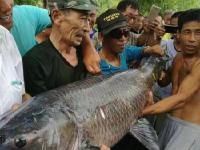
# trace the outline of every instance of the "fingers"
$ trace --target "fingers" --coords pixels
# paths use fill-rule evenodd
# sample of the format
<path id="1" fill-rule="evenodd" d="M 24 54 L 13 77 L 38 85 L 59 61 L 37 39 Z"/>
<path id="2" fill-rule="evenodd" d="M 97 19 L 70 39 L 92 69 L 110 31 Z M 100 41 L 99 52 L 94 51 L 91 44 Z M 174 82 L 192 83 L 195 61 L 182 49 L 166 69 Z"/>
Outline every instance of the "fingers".
<path id="1" fill-rule="evenodd" d="M 148 106 L 154 104 L 153 95 L 152 91 L 149 91 L 148 93 L 148 97 L 147 102 L 145 106 Z"/>
<path id="2" fill-rule="evenodd" d="M 110 148 L 106 147 L 108 146 L 102 145 L 100 150 L 110 150 Z"/>
<path id="3" fill-rule="evenodd" d="M 100 67 L 99 63 L 94 63 L 96 64 L 90 64 L 86 65 L 86 68 L 88 72 L 92 74 L 96 74 L 100 73 L 101 70 Z"/>
<path id="4" fill-rule="evenodd" d="M 84 58 L 84 59 L 83 61 L 85 65 L 88 72 L 92 74 L 95 74 L 100 73 L 101 69 L 100 71 L 100 57 L 98 53 L 97 54 L 96 50 L 92 50 L 90 51 L 89 51 L 87 55 L 85 53 Z"/>
<path id="5" fill-rule="evenodd" d="M 17 103 L 13 105 L 11 109 L 13 112 L 14 112 L 19 109 L 20 105 L 20 104 Z"/>
<path id="6" fill-rule="evenodd" d="M 24 93 L 26 94 L 22 95 L 22 102 L 25 102 L 31 99 L 31 97 L 28 93 Z"/>
<path id="7" fill-rule="evenodd" d="M 164 56 L 165 52 L 163 48 L 161 48 L 161 46 L 157 44 L 151 47 L 151 53 L 156 54 L 162 56 Z"/>

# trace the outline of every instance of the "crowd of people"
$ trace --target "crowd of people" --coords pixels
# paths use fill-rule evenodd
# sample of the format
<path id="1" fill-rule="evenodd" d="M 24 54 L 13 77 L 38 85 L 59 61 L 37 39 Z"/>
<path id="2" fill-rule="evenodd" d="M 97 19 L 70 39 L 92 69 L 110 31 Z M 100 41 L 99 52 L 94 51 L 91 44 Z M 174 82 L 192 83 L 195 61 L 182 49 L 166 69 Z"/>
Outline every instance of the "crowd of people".
<path id="1" fill-rule="evenodd" d="M 135 0 L 121 0 L 116 8 L 109 9 L 97 16 L 98 6 L 95 0 L 44 0 L 44 4 L 45 8 L 38 8 L 37 6 L 23 5 L 14 5 L 14 0 L 0 0 L 0 94 L 1 98 L 0 103 L 0 118 L 10 111 L 14 111 L 21 105 L 32 97 L 41 93 L 85 78 L 90 74 L 94 75 L 100 73 L 104 75 L 112 74 L 130 69 L 137 69 L 143 58 L 147 58 L 151 55 L 156 55 L 166 61 L 164 67 L 160 69 L 156 77 L 157 83 L 153 86 L 154 97 L 159 102 L 153 103 L 151 102 L 146 105 L 143 111 L 143 116 L 166 113 L 165 121 L 158 132 L 160 150 L 173 150 L 177 149 L 186 150 L 200 150 L 200 144 L 200 79 L 200 9 L 193 9 L 176 12 L 167 9 L 163 15 L 159 14 L 153 21 L 148 19 L 148 16 L 143 16 L 140 12 L 140 7 Z M 170 25 L 177 27 L 177 31 L 173 33 L 167 33 L 164 25 Z M 102 144 L 102 150 L 110 149 Z"/>

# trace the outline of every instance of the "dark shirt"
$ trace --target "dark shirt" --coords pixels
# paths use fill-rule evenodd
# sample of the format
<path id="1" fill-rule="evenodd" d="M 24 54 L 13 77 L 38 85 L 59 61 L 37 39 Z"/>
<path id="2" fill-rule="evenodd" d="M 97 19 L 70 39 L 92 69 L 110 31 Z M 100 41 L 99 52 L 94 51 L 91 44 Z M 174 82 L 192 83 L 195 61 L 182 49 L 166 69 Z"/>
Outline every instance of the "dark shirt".
<path id="1" fill-rule="evenodd" d="M 33 96 L 48 90 L 53 89 L 60 86 L 82 79 L 86 76 L 86 70 L 82 60 L 82 50 L 81 46 L 77 48 L 78 65 L 75 67 L 71 66 L 62 56 L 58 51 L 53 45 L 50 40 L 48 40 L 32 48 L 23 58 L 23 63 L 24 73 L 26 92 Z"/>

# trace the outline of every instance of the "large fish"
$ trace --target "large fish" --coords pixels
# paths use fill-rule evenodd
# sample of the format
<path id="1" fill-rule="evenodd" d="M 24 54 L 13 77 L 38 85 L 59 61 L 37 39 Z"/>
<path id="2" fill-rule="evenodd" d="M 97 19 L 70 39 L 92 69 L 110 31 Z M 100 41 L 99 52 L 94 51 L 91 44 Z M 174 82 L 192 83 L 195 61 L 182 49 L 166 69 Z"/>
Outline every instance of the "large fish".
<path id="1" fill-rule="evenodd" d="M 130 130 L 130 126 L 136 123 L 147 100 L 148 91 L 152 84 L 152 74 L 155 64 L 155 60 L 151 59 L 138 70 L 130 70 L 110 76 L 104 76 L 94 77 L 52 90 L 35 97 L 30 101 L 25 104 L 16 112 L 5 117 L 0 124 L 0 149 L 5 149 L 5 150 L 21 148 L 25 150 L 79 150 L 92 149 L 92 147 L 103 145 L 112 146 L 115 144 Z"/>

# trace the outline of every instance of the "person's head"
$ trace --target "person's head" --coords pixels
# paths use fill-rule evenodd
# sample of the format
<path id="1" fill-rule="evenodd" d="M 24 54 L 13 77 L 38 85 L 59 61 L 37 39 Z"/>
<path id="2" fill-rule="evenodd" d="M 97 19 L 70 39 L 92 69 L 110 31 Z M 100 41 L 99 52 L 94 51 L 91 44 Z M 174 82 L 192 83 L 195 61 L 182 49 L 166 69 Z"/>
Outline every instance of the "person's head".
<path id="1" fill-rule="evenodd" d="M 177 26 L 178 26 L 178 20 L 179 16 L 184 12 L 182 11 L 178 11 L 180 12 L 176 12 L 171 16 L 170 25 Z"/>
<path id="2" fill-rule="evenodd" d="M 120 2 L 119 3 L 117 7 L 118 10 L 121 11 L 122 14 L 127 18 L 128 24 L 130 27 L 135 23 L 136 16 L 140 13 L 138 12 L 139 10 L 139 6 L 137 1 L 133 0 L 123 0 Z"/>
<path id="3" fill-rule="evenodd" d="M 96 22 L 97 15 L 97 11 L 94 9 L 95 10 L 91 10 L 89 13 L 89 19 L 88 17 L 89 21 L 90 29 L 93 29 Z"/>
<path id="4" fill-rule="evenodd" d="M 92 4 L 91 4 L 90 0 L 48 0 L 48 8 L 50 9 L 52 22 L 53 26 L 52 27 L 52 35 L 55 31 L 60 36 L 61 40 L 62 41 L 67 44 L 73 46 L 77 46 L 81 44 L 83 37 L 84 36 L 86 31 L 88 31 L 88 16 L 90 11 L 94 9 Z"/>
<path id="5" fill-rule="evenodd" d="M 93 29 L 96 22 L 97 16 L 97 14 L 98 4 L 96 0 L 90 0 L 91 2 L 95 7 L 95 9 L 91 10 L 89 13 L 89 18 L 88 16 L 89 21 L 90 29 Z"/>
<path id="6" fill-rule="evenodd" d="M 190 10 L 185 11 L 179 16 L 178 21 L 178 34 L 181 45 L 181 49 L 184 54 L 187 55 L 194 55 L 199 54 L 200 50 L 200 9 L 192 9 Z"/>
<path id="7" fill-rule="evenodd" d="M 42 2 L 43 4 L 43 8 L 47 8 L 47 0 L 43 0 Z"/>
<path id="8" fill-rule="evenodd" d="M 133 24 L 132 29 L 132 30 L 137 32 L 142 30 L 143 28 L 144 17 L 142 15 L 138 15 L 137 17 L 136 15 L 136 22 Z"/>
<path id="9" fill-rule="evenodd" d="M 178 20 L 179 16 L 184 12 L 182 11 L 178 11 L 180 12 L 176 12 L 171 16 L 170 25 L 174 26 L 178 26 Z M 176 42 L 179 42 L 179 40 L 176 33 L 174 33 L 173 35 L 172 33 L 172 38 L 176 40 Z"/>
<path id="10" fill-rule="evenodd" d="M 108 10 L 100 15 L 97 19 L 97 24 L 99 33 L 102 39 L 103 50 L 105 47 L 112 53 L 119 53 L 123 51 L 124 47 L 124 46 L 127 42 L 129 34 L 129 29 L 128 31 L 126 17 L 121 14 L 121 12 L 115 9 L 108 9 Z"/>
<path id="11" fill-rule="evenodd" d="M 169 25 L 170 24 L 171 16 L 173 15 L 173 11 L 171 10 L 166 10 L 163 15 L 163 19 L 165 24 Z"/>
<path id="12" fill-rule="evenodd" d="M 13 24 L 12 15 L 12 9 L 14 4 L 13 0 L 0 0 L 0 25 L 4 26 L 6 29 L 10 30 Z"/>

